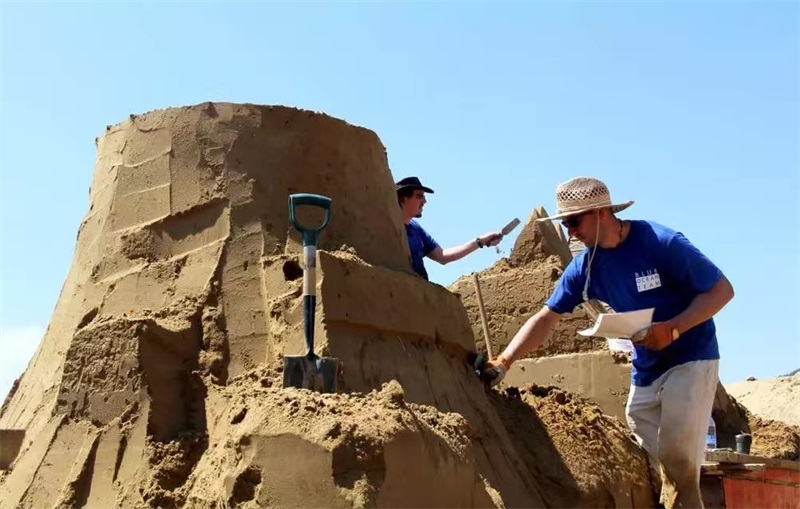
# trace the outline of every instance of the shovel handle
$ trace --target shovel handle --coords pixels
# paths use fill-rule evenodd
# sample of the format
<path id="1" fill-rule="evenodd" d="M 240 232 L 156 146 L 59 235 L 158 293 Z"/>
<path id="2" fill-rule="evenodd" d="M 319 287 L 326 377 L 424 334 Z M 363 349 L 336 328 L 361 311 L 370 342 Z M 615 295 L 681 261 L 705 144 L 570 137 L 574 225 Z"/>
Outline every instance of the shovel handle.
<path id="1" fill-rule="evenodd" d="M 478 302 L 480 315 L 486 348 L 489 359 L 493 359 L 489 330 L 488 328 L 484 304 L 478 275 L 476 272 L 473 277 L 477 300 Z"/>
<path id="2" fill-rule="evenodd" d="M 330 220 L 331 208 L 331 199 L 327 197 L 319 195 L 306 193 L 295 194 L 289 195 L 289 209 L 290 219 L 293 225 L 303 236 L 303 246 L 311 245 L 316 246 L 319 232 L 327 226 Z M 324 220 L 322 225 L 316 228 L 313 228 L 302 225 L 298 222 L 295 211 L 297 206 L 309 205 L 321 208 L 326 211 Z"/>
<path id="3" fill-rule="evenodd" d="M 331 208 L 331 199 L 324 196 L 307 193 L 289 194 L 289 212 L 290 220 L 294 227 L 303 235 L 304 267 L 303 296 L 304 332 L 307 349 L 307 356 L 311 359 L 317 359 L 314 350 L 314 330 L 316 298 L 316 249 L 319 232 L 327 226 L 330 220 Z M 325 217 L 322 225 L 316 228 L 312 228 L 299 224 L 296 215 L 296 207 L 304 205 L 314 206 L 325 210 Z"/>

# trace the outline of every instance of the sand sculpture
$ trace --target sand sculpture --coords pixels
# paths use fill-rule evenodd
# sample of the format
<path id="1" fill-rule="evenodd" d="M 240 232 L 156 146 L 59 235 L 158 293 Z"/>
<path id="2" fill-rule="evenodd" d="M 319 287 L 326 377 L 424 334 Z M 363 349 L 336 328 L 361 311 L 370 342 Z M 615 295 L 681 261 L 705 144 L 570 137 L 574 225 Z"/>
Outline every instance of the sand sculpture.
<path id="1" fill-rule="evenodd" d="M 484 389 L 470 368 L 476 345 L 467 312 L 456 294 L 413 275 L 385 149 L 375 133 L 322 114 L 290 108 L 220 103 L 210 103 L 140 114 L 108 129 L 97 141 L 97 157 L 87 214 L 79 229 L 73 263 L 43 341 L 2 408 L 0 428 L 26 430 L 18 455 L 0 475 L 0 508 L 281 507 L 399 507 L 416 506 L 483 507 L 643 507 L 653 503 L 645 458 L 622 424 L 579 396 L 550 387 L 530 387 L 517 395 Z M 295 192 L 319 193 L 333 199 L 332 221 L 319 242 L 316 341 L 321 353 L 338 357 L 343 364 L 338 394 L 323 394 L 281 387 L 281 357 L 302 353 L 300 238 L 288 225 L 287 196 Z"/>

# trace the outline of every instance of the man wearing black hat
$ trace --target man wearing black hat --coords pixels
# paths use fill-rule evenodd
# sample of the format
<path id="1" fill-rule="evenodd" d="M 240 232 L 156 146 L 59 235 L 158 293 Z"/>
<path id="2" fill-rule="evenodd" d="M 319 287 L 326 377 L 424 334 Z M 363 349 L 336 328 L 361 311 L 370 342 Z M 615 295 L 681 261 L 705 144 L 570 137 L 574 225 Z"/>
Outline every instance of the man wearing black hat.
<path id="1" fill-rule="evenodd" d="M 422 210 L 426 202 L 425 193 L 434 194 L 433 190 L 423 185 L 417 177 L 408 177 L 396 182 L 396 190 L 399 204 L 404 218 L 405 226 L 412 258 L 412 265 L 415 272 L 428 281 L 428 275 L 424 265 L 424 256 L 428 257 L 443 265 L 462 258 L 479 248 L 496 245 L 501 241 L 503 236 L 501 232 L 494 232 L 488 233 L 462 245 L 446 249 L 442 248 L 414 219 L 422 216 Z"/>

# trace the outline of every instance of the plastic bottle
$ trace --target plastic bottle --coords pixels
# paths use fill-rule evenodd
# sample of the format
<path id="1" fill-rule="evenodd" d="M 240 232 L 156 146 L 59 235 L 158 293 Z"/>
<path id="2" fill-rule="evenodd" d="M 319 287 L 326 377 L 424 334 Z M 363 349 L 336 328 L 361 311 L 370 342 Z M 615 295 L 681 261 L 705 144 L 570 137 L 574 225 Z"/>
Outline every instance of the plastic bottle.
<path id="1" fill-rule="evenodd" d="M 717 449 L 717 435 L 715 422 L 712 415 L 709 418 L 707 435 L 706 442 L 706 449 Z"/>

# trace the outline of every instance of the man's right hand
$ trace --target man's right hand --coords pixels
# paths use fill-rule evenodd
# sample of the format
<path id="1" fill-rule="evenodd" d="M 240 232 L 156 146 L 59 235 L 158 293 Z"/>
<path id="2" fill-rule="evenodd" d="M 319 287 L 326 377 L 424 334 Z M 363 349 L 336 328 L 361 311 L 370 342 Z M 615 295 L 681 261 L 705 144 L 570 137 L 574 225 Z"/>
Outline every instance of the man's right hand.
<path id="1" fill-rule="evenodd" d="M 482 235 L 484 236 L 479 237 L 481 244 L 485 247 L 495 246 L 500 243 L 503 238 L 502 232 L 492 232 Z"/>
<path id="2" fill-rule="evenodd" d="M 493 387 L 500 383 L 504 378 L 511 364 L 501 356 L 498 356 L 487 362 L 485 360 L 478 365 L 476 365 L 476 372 L 481 380 L 490 387 Z"/>

